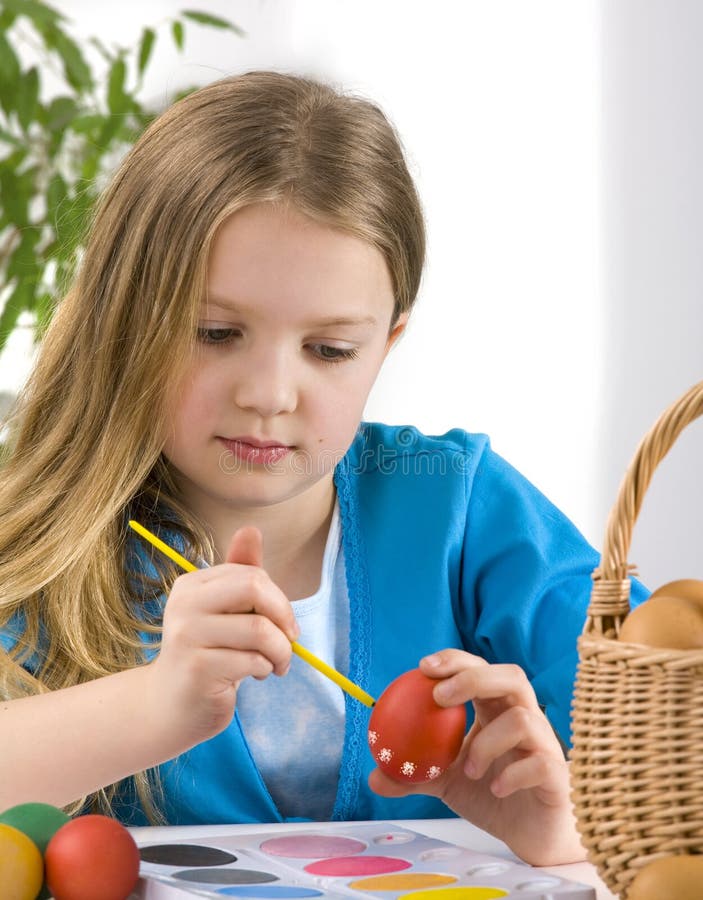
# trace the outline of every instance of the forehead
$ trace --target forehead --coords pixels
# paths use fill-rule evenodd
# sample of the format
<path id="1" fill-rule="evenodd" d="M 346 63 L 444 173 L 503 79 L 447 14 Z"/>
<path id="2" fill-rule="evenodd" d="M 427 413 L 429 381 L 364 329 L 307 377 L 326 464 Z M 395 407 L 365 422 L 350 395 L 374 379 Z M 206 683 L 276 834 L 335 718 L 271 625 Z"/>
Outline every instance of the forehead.
<path id="1" fill-rule="evenodd" d="M 255 311 L 281 307 L 322 317 L 340 315 L 363 315 L 384 318 L 392 314 L 394 298 L 390 274 L 382 253 L 371 244 L 349 233 L 318 223 L 291 207 L 272 203 L 258 203 L 236 212 L 222 224 L 215 235 L 208 263 L 208 305 L 230 305 Z"/>

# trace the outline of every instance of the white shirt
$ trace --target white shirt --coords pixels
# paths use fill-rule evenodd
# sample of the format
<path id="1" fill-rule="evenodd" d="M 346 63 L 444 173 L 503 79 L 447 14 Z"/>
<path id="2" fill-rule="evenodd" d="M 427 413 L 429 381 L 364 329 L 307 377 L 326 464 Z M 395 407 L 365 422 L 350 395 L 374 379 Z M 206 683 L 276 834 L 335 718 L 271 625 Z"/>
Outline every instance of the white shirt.
<path id="1" fill-rule="evenodd" d="M 262 681 L 249 677 L 243 680 L 238 690 L 237 709 L 250 750 L 273 799 L 283 817 L 301 817 L 321 821 L 330 819 L 336 794 L 345 730 L 345 696 L 339 687 L 294 654 L 289 672 L 285 677 L 270 676 Z M 317 656 L 344 674 L 348 674 L 349 656 L 349 600 L 347 591 L 338 502 L 335 505 L 323 558 L 320 586 L 315 595 L 292 602 L 292 608 L 301 630 L 299 642 Z"/>

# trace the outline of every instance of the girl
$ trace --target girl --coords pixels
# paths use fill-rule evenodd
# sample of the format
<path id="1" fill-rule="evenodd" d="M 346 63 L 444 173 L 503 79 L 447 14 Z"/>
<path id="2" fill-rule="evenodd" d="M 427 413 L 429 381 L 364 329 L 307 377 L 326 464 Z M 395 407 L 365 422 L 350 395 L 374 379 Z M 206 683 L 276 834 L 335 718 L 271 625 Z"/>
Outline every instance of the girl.
<path id="1" fill-rule="evenodd" d="M 569 522 L 489 448 L 486 437 L 457 431 L 430 438 L 413 429 L 360 423 L 365 401 L 387 353 L 402 333 L 418 289 L 424 254 L 423 215 L 396 134 L 376 106 L 301 78 L 260 71 L 214 83 L 173 106 L 150 127 L 125 160 L 100 204 L 75 284 L 58 308 L 19 407 L 0 489 L 1 681 L 0 808 L 31 800 L 111 812 L 127 824 L 164 820 L 172 824 L 462 815 L 501 838 L 530 863 L 551 864 L 583 858 L 570 807 L 567 765 L 553 728 L 566 735 L 577 634 L 583 624 L 595 554 Z M 291 654 L 290 641 L 296 638 L 377 697 L 398 674 L 418 665 L 437 682 L 435 698 L 442 705 L 467 704 L 473 722 L 457 762 L 434 782 L 414 787 L 394 783 L 374 769 L 366 744 L 368 710 Z M 183 575 L 128 530 L 132 517 L 208 567 Z"/>

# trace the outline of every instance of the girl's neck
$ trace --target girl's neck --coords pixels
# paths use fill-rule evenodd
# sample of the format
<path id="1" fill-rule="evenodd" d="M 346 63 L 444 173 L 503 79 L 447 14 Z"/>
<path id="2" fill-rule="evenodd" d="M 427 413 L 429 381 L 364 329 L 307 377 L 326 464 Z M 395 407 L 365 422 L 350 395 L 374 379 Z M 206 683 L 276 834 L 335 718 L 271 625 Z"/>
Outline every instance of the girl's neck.
<path id="1" fill-rule="evenodd" d="M 319 586 L 322 562 L 336 497 L 336 493 L 331 475 L 313 486 L 303 494 L 276 506 L 243 508 L 235 509 L 217 506 L 210 509 L 197 511 L 210 528 L 215 546 L 215 563 L 224 560 L 233 534 L 240 526 L 251 525 L 258 527 L 263 537 L 263 567 L 272 579 L 291 600 L 300 599 L 316 592 Z"/>

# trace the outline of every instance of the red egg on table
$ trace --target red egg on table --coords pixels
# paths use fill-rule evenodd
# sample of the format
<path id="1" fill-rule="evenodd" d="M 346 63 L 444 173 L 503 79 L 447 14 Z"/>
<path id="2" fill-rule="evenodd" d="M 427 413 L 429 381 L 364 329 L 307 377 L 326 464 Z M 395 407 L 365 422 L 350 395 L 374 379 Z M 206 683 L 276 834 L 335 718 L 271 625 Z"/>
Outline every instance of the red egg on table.
<path id="1" fill-rule="evenodd" d="M 138 848 L 130 833 L 119 822 L 102 815 L 85 815 L 74 819 L 60 828 L 50 840 L 45 853 L 46 882 L 55 900 L 125 900 L 130 894 L 138 882 L 140 860 Z"/>
<path id="2" fill-rule="evenodd" d="M 379 768 L 395 780 L 416 783 L 430 781 L 442 774 L 458 755 L 466 729 L 466 712 L 464 706 L 440 707 L 431 694 L 438 681 L 425 675 L 418 668 L 405 673 L 393 681 L 376 701 L 369 722 L 368 740 L 372 755 Z"/>

